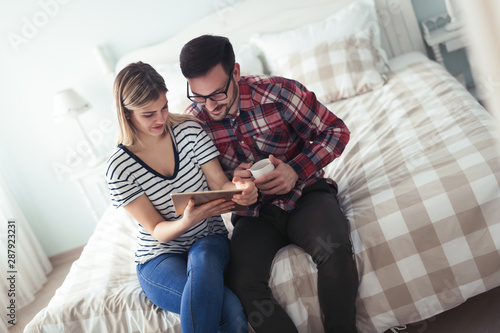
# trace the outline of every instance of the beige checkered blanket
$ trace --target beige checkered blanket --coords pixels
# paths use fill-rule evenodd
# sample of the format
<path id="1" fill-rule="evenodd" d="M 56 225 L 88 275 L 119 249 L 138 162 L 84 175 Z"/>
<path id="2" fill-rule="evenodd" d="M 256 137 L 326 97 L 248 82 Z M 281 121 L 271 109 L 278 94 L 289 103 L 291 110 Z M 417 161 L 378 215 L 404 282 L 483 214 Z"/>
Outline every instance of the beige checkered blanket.
<path id="1" fill-rule="evenodd" d="M 352 132 L 351 140 L 342 156 L 327 167 L 327 174 L 337 180 L 341 204 L 351 224 L 352 238 L 360 277 L 357 324 L 360 332 L 382 332 L 395 325 L 419 321 L 458 305 L 468 298 L 500 285 L 500 158 L 490 116 L 468 93 L 463 87 L 440 66 L 426 60 L 391 74 L 386 85 L 378 90 L 328 105 L 332 111 L 344 120 Z M 82 255 L 73 265 L 67 278 L 47 307 L 38 314 L 26 328 L 26 332 L 180 332 L 178 316 L 159 309 L 150 303 L 142 293 L 136 277 L 133 257 L 136 225 L 123 211 L 110 208 L 103 216 Z M 301 332 L 323 332 L 316 293 L 316 269 L 310 258 L 299 248 L 292 245 L 281 250 L 275 258 L 270 283 L 277 299 L 290 315 Z"/>

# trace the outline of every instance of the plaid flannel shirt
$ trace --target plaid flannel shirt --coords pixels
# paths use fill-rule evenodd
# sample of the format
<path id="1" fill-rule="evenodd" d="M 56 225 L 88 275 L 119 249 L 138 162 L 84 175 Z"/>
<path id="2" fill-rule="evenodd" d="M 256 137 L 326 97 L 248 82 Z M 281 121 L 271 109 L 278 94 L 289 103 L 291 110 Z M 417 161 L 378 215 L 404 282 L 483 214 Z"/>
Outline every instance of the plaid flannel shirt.
<path id="1" fill-rule="evenodd" d="M 258 216 L 259 208 L 265 203 L 271 203 L 286 211 L 293 210 L 305 187 L 311 185 L 324 175 L 323 168 L 341 154 L 350 137 L 350 133 L 343 121 L 318 102 L 315 95 L 298 82 L 280 77 L 262 76 L 242 76 L 239 82 L 240 98 L 238 110 L 235 115 L 226 117 L 223 121 L 214 121 L 196 104 L 192 104 L 186 111 L 201 120 L 204 128 L 214 142 L 220 153 L 219 160 L 228 178 L 232 179 L 233 171 L 240 163 L 257 161 L 266 158 L 271 154 L 289 164 L 298 175 L 299 179 L 291 191 L 283 195 L 259 195 L 259 200 L 246 211 L 237 213 L 241 215 Z M 328 183 L 335 184 L 333 180 L 327 178 Z"/>

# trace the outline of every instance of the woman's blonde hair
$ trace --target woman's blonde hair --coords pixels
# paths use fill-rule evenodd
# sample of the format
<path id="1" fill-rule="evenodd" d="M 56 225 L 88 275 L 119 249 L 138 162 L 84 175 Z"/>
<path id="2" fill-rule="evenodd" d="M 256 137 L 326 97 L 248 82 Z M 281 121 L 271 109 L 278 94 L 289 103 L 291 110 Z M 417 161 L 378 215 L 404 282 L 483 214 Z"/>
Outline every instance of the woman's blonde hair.
<path id="1" fill-rule="evenodd" d="M 165 84 L 163 77 L 150 65 L 139 61 L 128 65 L 119 72 L 115 79 L 113 89 L 119 127 L 118 134 L 118 144 L 129 146 L 136 144 L 142 145 L 137 133 L 137 130 L 129 119 L 134 110 L 145 108 L 159 99 L 162 94 L 166 94 L 168 90 Z M 192 115 L 176 114 L 169 113 L 165 125 L 165 131 L 171 131 L 171 127 L 188 119 L 197 121 Z"/>

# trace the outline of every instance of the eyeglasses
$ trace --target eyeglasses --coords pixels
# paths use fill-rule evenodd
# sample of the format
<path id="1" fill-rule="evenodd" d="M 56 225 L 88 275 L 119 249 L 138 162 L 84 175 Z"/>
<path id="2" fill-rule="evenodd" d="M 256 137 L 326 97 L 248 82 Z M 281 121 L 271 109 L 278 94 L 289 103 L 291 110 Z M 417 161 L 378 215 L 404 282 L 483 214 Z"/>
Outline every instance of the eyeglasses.
<path id="1" fill-rule="evenodd" d="M 224 91 L 214 93 L 206 96 L 200 95 L 190 95 L 189 82 L 187 82 L 187 98 L 193 102 L 198 103 L 205 103 L 207 99 L 209 99 L 213 101 L 219 101 L 223 100 L 227 98 L 227 92 L 229 88 L 232 77 L 231 74 L 229 77 L 226 85 Z"/>

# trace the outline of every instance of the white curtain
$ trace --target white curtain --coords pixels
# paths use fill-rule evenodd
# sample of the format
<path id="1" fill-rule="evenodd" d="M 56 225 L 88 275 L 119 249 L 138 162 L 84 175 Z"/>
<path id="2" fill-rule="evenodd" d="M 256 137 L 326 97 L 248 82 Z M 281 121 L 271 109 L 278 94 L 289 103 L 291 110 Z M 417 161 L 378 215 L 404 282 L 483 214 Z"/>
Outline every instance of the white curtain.
<path id="1" fill-rule="evenodd" d="M 487 107 L 496 119 L 500 130 L 500 21 L 500 0 L 460 0 L 459 3 L 461 14 L 466 23 L 467 39 L 470 47 L 468 51 L 471 56 L 471 65 L 475 71 L 474 76 L 479 95 L 485 100 Z"/>
<path id="2" fill-rule="evenodd" d="M 18 314 L 20 309 L 33 301 L 35 293 L 39 291 L 47 280 L 47 275 L 52 269 L 50 262 L 32 231 L 23 214 L 9 192 L 3 180 L 0 175 L 0 246 L 2 265 L 1 280 L 0 284 L 2 290 L 0 294 L 0 302 L 2 310 L 2 319 L 0 322 L 0 332 L 7 332 L 7 328 L 11 326 L 9 320 Z M 13 300 L 15 303 L 15 312 L 11 305 Z M 12 242 L 15 234 L 15 244 Z M 12 311 L 7 307 L 11 306 Z M 9 318 L 9 314 L 14 315 Z"/>

